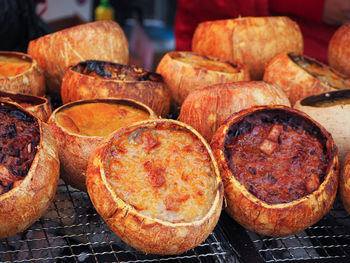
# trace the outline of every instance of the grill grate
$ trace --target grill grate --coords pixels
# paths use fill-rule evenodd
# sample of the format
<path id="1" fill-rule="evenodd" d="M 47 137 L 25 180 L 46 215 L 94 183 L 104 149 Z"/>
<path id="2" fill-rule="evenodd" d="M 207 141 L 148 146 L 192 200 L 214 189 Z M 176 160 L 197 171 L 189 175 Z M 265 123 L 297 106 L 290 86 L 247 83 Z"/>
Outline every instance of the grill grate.
<path id="1" fill-rule="evenodd" d="M 220 263 L 229 262 L 235 263 L 238 262 L 237 258 L 222 229 L 218 225 L 205 242 L 193 249 L 182 255 L 176 256 L 166 256 L 146 255 L 137 251 L 124 243 L 114 234 L 110 231 L 104 222 L 94 209 L 87 194 L 69 187 L 60 181 L 55 199 L 44 216 L 43 216 L 27 230 L 10 238 L 0 240 L 0 262 L 7 262 L 108 262 L 178 262 L 216 262 Z"/>
<path id="2" fill-rule="evenodd" d="M 233 220 L 226 215 L 220 221 L 226 221 L 224 225 L 225 231 L 233 233 L 240 236 L 248 236 L 244 239 L 237 242 L 234 238 L 230 240 L 232 244 L 237 250 L 242 262 L 264 262 L 268 263 L 275 262 L 350 262 L 350 216 L 346 213 L 338 196 L 332 209 L 321 221 L 298 234 L 281 238 L 273 238 L 256 234 L 237 225 L 233 225 Z M 231 219 L 231 223 L 227 222 Z"/>

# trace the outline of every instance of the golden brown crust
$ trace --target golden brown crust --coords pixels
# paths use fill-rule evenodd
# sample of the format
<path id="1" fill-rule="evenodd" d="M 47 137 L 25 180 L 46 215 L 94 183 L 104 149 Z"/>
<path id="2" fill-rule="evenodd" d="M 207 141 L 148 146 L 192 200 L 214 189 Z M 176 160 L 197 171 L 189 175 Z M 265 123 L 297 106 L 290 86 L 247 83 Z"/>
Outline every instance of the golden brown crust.
<path id="1" fill-rule="evenodd" d="M 245 227 L 260 234 L 271 236 L 285 236 L 297 233 L 320 220 L 331 208 L 337 192 L 339 168 L 335 145 L 329 133 L 322 127 L 305 114 L 287 107 L 275 105 L 273 106 L 264 106 L 254 107 L 242 111 L 232 116 L 218 129 L 213 138 L 211 145 L 214 154 L 218 162 L 219 167 L 224 184 L 225 192 L 225 196 L 228 204 L 227 209 L 228 213 L 238 222 Z M 257 198 L 248 191 L 231 173 L 226 161 L 224 153 L 224 144 L 225 138 L 230 127 L 241 120 L 246 116 L 254 112 L 262 111 L 267 109 L 282 110 L 294 114 L 299 115 L 313 122 L 320 130 L 326 140 L 325 144 L 329 155 L 329 162 L 326 175 L 323 182 L 317 190 L 304 197 L 288 203 L 270 205 Z"/>
<path id="2" fill-rule="evenodd" d="M 238 82 L 234 83 L 218 84 L 192 92 L 186 99 L 182 105 L 180 113 L 179 120 L 184 122 L 190 125 L 200 132 L 204 138 L 210 141 L 218 127 L 232 114 L 246 108 L 257 105 L 279 104 L 282 105 L 290 106 L 288 99 L 282 90 L 274 84 L 265 82 L 251 81 L 253 82 Z"/>
<path id="3" fill-rule="evenodd" d="M 52 106 L 48 99 L 44 97 L 39 97 L 30 95 L 20 94 L 14 94 L 6 92 L 0 91 L 0 100 L 8 101 L 13 102 L 18 104 L 37 117 L 41 120 L 45 122 L 47 121 L 52 112 Z"/>
<path id="4" fill-rule="evenodd" d="M 28 48 L 28 54 L 32 55 L 37 61 L 40 67 L 44 72 L 48 87 L 48 93 L 59 95 L 60 91 L 61 82 L 67 67 L 89 59 L 97 59 L 128 64 L 128 43 L 125 34 L 119 25 L 113 21 L 97 21 L 80 25 L 49 34 L 34 40 L 30 41 Z"/>
<path id="5" fill-rule="evenodd" d="M 190 52 L 179 52 L 173 51 L 166 54 L 159 63 L 156 71 L 163 76 L 169 88 L 175 106 L 179 107 L 183 102 L 190 92 L 202 88 L 218 83 L 225 83 L 237 81 L 246 81 L 250 80 L 248 71 L 244 65 L 240 64 L 232 64 L 213 58 L 204 57 L 200 59 L 203 65 L 196 65 L 188 59 L 187 63 L 177 59 L 180 56 L 185 58 L 187 57 L 196 56 L 201 57 Z M 226 72 L 215 70 L 210 70 L 204 67 L 206 63 L 209 67 L 209 63 L 205 61 L 209 61 L 214 64 L 215 62 L 223 64 L 221 67 L 225 69 L 224 67 L 228 68 L 226 71 L 232 70 L 234 72 Z"/>
<path id="6" fill-rule="evenodd" d="M 156 118 L 156 116 L 152 110 L 139 102 L 125 99 L 107 99 L 105 100 L 89 100 L 78 102 L 74 102 L 61 106 L 54 111 L 48 121 L 49 126 L 57 144 L 59 158 L 61 165 L 61 171 L 60 173 L 62 178 L 65 182 L 82 191 L 86 191 L 85 176 L 88 160 L 91 154 L 102 140 L 105 137 L 95 136 L 84 136 L 70 132 L 58 123 L 56 117 L 56 113 L 65 108 L 82 103 L 87 103 L 97 101 L 104 102 L 102 101 L 117 103 L 123 103 L 127 105 L 139 105 L 140 108 L 144 109 L 150 113 L 150 118 Z"/>
<path id="7" fill-rule="evenodd" d="M 155 121 L 146 121 L 116 132 L 112 134 L 105 140 L 101 144 L 90 158 L 87 173 L 87 186 L 89 195 L 97 211 L 104 219 L 112 230 L 125 242 L 137 249 L 146 253 L 159 254 L 180 254 L 194 247 L 205 240 L 217 223 L 221 212 L 222 200 L 222 183 L 220 178 L 215 160 L 208 145 L 202 137 L 189 126 L 176 121 L 163 119 Z M 128 129 L 132 129 L 137 126 L 148 125 L 157 125 L 155 124 L 170 123 L 178 125 L 195 134 L 205 146 L 214 167 L 216 186 L 214 194 L 215 198 L 210 209 L 204 217 L 195 221 L 184 223 L 174 223 L 149 217 L 142 214 L 133 207 L 116 196 L 107 182 L 105 173 L 103 167 L 103 162 L 113 137 L 118 136 Z"/>
<path id="8" fill-rule="evenodd" d="M 198 54 L 222 58 L 230 61 L 234 63 L 236 61 L 245 64 L 249 70 L 251 79 L 261 81 L 266 64 L 275 56 L 280 53 L 289 52 L 303 53 L 303 41 L 301 32 L 297 24 L 287 17 L 241 17 L 241 18 L 204 22 L 199 24 L 195 31 L 192 41 L 192 51 Z"/>
<path id="9" fill-rule="evenodd" d="M 157 74 L 160 78 L 156 81 L 151 80 L 139 81 L 122 81 L 110 79 L 104 79 L 91 76 L 80 73 L 75 70 L 75 67 L 70 67 L 66 72 L 62 83 L 61 96 L 64 104 L 65 103 L 86 99 L 123 98 L 137 100 L 147 105 L 159 116 L 165 117 L 169 111 L 170 107 L 170 93 L 163 79 Z M 96 61 L 96 63 L 107 63 L 102 61 Z M 130 68 L 132 66 L 124 66 Z"/>
<path id="10" fill-rule="evenodd" d="M 280 86 L 282 90 L 286 93 L 292 105 L 294 105 L 297 100 L 304 98 L 311 95 L 314 95 L 334 90 L 336 90 L 336 87 L 334 87 L 325 82 L 321 82 L 321 81 L 298 65 L 291 59 L 290 54 L 283 53 L 277 56 L 270 61 L 265 70 L 264 77 L 263 76 L 264 81 L 267 81 L 275 83 Z M 313 63 L 318 63 L 322 67 L 328 71 L 332 71 L 329 67 L 323 64 L 305 56 L 302 56 Z M 333 73 L 337 74 L 336 72 Z"/>
<path id="11" fill-rule="evenodd" d="M 349 48 L 350 42 L 350 23 L 344 24 L 340 27 L 337 30 L 332 37 L 328 45 L 328 61 L 330 66 L 349 77 L 350 77 L 350 52 Z"/>
<path id="12" fill-rule="evenodd" d="M 23 53 L 19 52 L 7 51 L 0 51 L 0 56 L 9 57 L 14 57 L 25 60 L 31 62 L 30 68 L 22 73 L 15 76 L 0 78 L 0 89 L 5 92 L 27 94 L 39 96 L 45 96 L 45 80 L 44 75 L 38 65 L 35 59 L 33 59 L 30 55 Z"/>
<path id="13" fill-rule="evenodd" d="M 28 173 L 21 184 L 18 185 L 8 192 L 0 196 L 0 238 L 5 238 L 11 236 L 24 230 L 41 217 L 44 212 L 52 201 L 55 195 L 59 176 L 59 162 L 55 142 L 50 132 L 45 123 L 40 122 L 40 131 L 41 137 L 40 146 Z"/>
<path id="14" fill-rule="evenodd" d="M 348 153 L 345 158 L 342 167 L 342 171 L 341 169 L 339 184 L 340 194 L 344 207 L 349 214 L 350 214 L 350 154 Z"/>

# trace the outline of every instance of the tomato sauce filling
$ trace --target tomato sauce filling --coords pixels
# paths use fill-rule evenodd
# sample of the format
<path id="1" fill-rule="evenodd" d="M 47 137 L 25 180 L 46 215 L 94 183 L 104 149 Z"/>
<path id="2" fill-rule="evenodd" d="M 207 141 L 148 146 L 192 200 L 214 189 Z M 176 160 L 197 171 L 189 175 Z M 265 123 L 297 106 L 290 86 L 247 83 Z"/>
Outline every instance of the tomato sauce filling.
<path id="1" fill-rule="evenodd" d="M 86 103 L 76 105 L 63 109 L 56 114 L 56 118 L 59 124 L 71 132 L 82 135 L 89 136 L 105 136 L 118 129 L 126 126 L 135 122 L 145 120 L 149 118 L 150 114 L 143 110 L 132 107 L 127 105 L 107 103 Z"/>
<path id="2" fill-rule="evenodd" d="M 40 142 L 40 135 L 38 123 L 33 117 L 17 108 L 14 106 L 1 103 L 0 110 L 0 120 L 1 118 L 0 127 L 0 194 L 4 194 L 21 183 L 27 174 L 30 168 L 34 158 L 37 152 L 37 148 Z"/>
<path id="3" fill-rule="evenodd" d="M 77 66 L 73 67 L 73 70 L 79 73 L 86 75 L 91 76 L 102 79 L 122 81 L 155 81 L 159 82 L 163 81 L 161 75 L 151 72 L 139 67 L 107 62 L 102 61 L 88 60 L 89 61 L 79 63 Z"/>
<path id="4" fill-rule="evenodd" d="M 15 57 L 7 56 L 0 56 L 0 78 L 4 78 L 18 75 L 24 72 L 30 68 L 31 66 L 31 62 Z"/>
<path id="5" fill-rule="evenodd" d="M 289 123 L 276 119 L 258 114 L 258 115 L 242 122 L 234 133 L 238 136 L 233 136 L 226 141 L 225 151 L 228 162 L 229 168 L 234 176 L 241 182 L 248 191 L 261 200 L 269 204 L 287 203 L 307 195 L 318 189 L 324 179 L 328 165 L 328 156 L 323 142 L 316 136 L 317 130 L 313 129 L 308 130 L 303 127 L 301 119 L 296 119 L 293 123 L 293 117 L 289 118 Z"/>
<path id="6" fill-rule="evenodd" d="M 120 136 L 116 137 L 104 162 L 104 168 L 107 181 L 117 196 L 143 214 L 155 218 L 172 222 L 189 222 L 200 219 L 208 212 L 215 197 L 216 182 L 210 156 L 202 142 L 190 133 L 174 125 L 158 124 L 156 128 L 148 127 L 131 128 Z"/>

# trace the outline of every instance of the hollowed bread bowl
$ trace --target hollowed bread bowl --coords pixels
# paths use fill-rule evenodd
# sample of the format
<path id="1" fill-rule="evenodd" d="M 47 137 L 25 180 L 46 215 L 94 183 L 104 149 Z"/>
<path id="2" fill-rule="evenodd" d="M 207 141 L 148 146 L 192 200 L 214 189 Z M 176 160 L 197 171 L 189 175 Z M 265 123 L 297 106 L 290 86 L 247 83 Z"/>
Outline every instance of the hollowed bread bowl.
<path id="1" fill-rule="evenodd" d="M 44 122 L 46 122 L 52 112 L 52 107 L 50 102 L 44 97 L 35 96 L 31 95 L 23 94 L 16 94 L 0 91 L 0 100 L 3 101 L 7 101 L 19 104 L 21 106 Z"/>
<path id="2" fill-rule="evenodd" d="M 139 67 L 101 61 L 89 60 L 70 67 L 65 74 L 62 85 L 61 95 L 63 103 L 86 99 L 111 98 L 124 98 L 137 100 L 147 105 L 159 116 L 165 117 L 169 111 L 170 105 L 170 93 L 162 77 L 158 74 L 149 71 Z"/>
<path id="3" fill-rule="evenodd" d="M 221 212 L 223 193 L 222 184 L 216 162 L 206 141 L 190 126 L 174 120 L 159 119 L 140 122 L 112 133 L 96 150 L 90 159 L 87 172 L 87 189 L 93 204 L 97 211 L 107 223 L 110 229 L 120 237 L 124 242 L 145 253 L 158 254 L 180 254 L 195 247 L 206 239 L 217 223 Z"/>
<path id="4" fill-rule="evenodd" d="M 61 30 L 38 38 L 29 42 L 28 53 L 37 61 L 40 68 L 44 71 L 48 92 L 55 96 L 60 95 L 60 86 L 67 67 L 89 59 L 102 60 L 127 64 L 129 55 L 127 39 L 122 29 L 117 22 L 111 21 L 97 21 L 88 23 Z"/>
<path id="5" fill-rule="evenodd" d="M 340 165 L 349 151 L 350 153 L 350 125 L 349 127 L 350 119 L 350 89 L 333 91 L 316 95 L 310 96 L 296 102 L 294 108 L 304 112 L 316 121 L 320 123 L 327 131 L 331 133 L 337 147 Z"/>
<path id="6" fill-rule="evenodd" d="M 334 34 L 331 39 L 328 45 L 328 59 L 329 65 L 345 75 L 349 78 L 350 76 L 350 52 L 349 48 L 350 42 L 350 23 L 346 23 L 339 27 Z"/>
<path id="7" fill-rule="evenodd" d="M 94 100 L 86 100 L 78 101 L 66 104 L 60 107 L 53 112 L 48 122 L 58 147 L 59 158 L 61 163 L 61 176 L 65 182 L 82 191 L 86 191 L 85 177 L 88 160 L 94 150 L 103 139 L 105 137 L 115 130 L 133 123 L 134 122 L 156 117 L 153 111 L 145 105 L 137 101 L 125 99 L 96 99 Z"/>
<path id="8" fill-rule="evenodd" d="M 246 81 L 250 80 L 248 71 L 245 65 L 238 63 L 233 63 L 216 58 L 197 55 L 191 52 L 183 52 L 171 51 L 164 56 L 159 63 L 156 71 L 163 76 L 170 90 L 173 102 L 178 108 L 183 102 L 190 92 L 205 87 L 218 83 L 225 83 L 237 81 Z"/>
<path id="9" fill-rule="evenodd" d="M 0 90 L 7 92 L 13 93 L 32 94 L 30 95 L 45 96 L 45 78 L 36 61 L 29 55 L 24 53 L 11 51 L 0 51 Z"/>
<path id="10" fill-rule="evenodd" d="M 331 208 L 337 192 L 339 167 L 337 154 L 335 145 L 331 136 L 322 126 L 300 111 L 284 106 L 273 105 L 253 107 L 232 115 L 216 132 L 211 143 L 212 150 L 217 160 L 223 181 L 227 206 L 226 210 L 236 221 L 246 228 L 263 235 L 278 237 L 295 234 L 318 222 Z"/>
<path id="11" fill-rule="evenodd" d="M 252 80 L 261 80 L 263 76 L 265 66 L 272 58 L 281 53 L 294 52 L 299 53 L 303 53 L 303 41 L 302 34 L 297 23 L 287 17 L 241 17 L 233 19 L 210 21 L 200 23 L 196 29 L 192 41 L 192 51 L 198 54 L 218 57 L 233 62 L 239 62 L 245 64 L 249 71 Z"/>
<path id="12" fill-rule="evenodd" d="M 345 89 L 350 89 L 350 82 L 345 79 L 345 76 L 316 60 L 306 56 L 298 54 L 285 53 L 276 56 L 266 67 L 263 80 L 275 83 L 281 87 L 288 97 L 293 106 L 298 100 L 310 96 L 334 90 Z"/>
<path id="13" fill-rule="evenodd" d="M 200 132 L 205 139 L 210 142 L 211 139 L 218 127 L 232 114 L 246 108 L 259 105 L 279 104 L 282 105 L 290 106 L 289 100 L 282 90 L 275 84 L 260 81 L 243 82 L 216 84 L 209 87 L 194 91 L 188 96 L 182 105 L 179 117 L 179 120 L 190 125 Z"/>
<path id="14" fill-rule="evenodd" d="M 6 238 L 23 231 L 38 219 L 39 219 L 48 207 L 55 196 L 59 175 L 59 162 L 55 143 L 46 124 L 16 104 L 5 102 L 0 102 L 1 127 L 0 148 L 0 238 Z"/>

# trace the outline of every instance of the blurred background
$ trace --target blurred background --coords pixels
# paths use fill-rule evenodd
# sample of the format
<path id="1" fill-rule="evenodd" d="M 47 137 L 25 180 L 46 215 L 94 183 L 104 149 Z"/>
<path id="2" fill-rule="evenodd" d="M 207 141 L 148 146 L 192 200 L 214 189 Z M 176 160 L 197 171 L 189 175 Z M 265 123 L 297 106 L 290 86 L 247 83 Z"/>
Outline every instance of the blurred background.
<path id="1" fill-rule="evenodd" d="M 118 22 L 122 27 L 129 41 L 130 57 L 130 64 L 142 66 L 150 70 L 154 70 L 159 61 L 165 53 L 175 48 L 174 33 L 173 29 L 177 0 L 109 0 L 108 3 L 114 12 L 114 20 Z M 95 20 L 96 9 L 100 6 L 103 1 L 97 0 L 47 0 L 36 3 L 36 10 L 44 22 L 48 24 L 54 32 L 66 28 Z"/>

